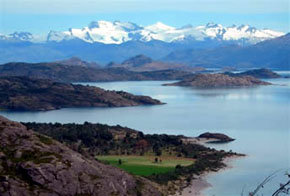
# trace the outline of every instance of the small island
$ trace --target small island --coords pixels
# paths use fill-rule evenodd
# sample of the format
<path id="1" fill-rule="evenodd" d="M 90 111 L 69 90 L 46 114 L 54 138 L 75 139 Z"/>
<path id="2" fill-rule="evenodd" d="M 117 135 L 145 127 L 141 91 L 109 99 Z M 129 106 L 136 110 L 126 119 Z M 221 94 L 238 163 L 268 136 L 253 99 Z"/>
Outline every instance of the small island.
<path id="1" fill-rule="evenodd" d="M 203 138 L 209 140 L 205 142 L 209 143 L 225 143 L 234 141 L 235 139 L 232 138 L 224 134 L 220 133 L 213 133 L 208 132 L 204 133 L 198 136 L 198 138 Z"/>
<path id="2" fill-rule="evenodd" d="M 280 78 L 282 77 L 278 74 L 268 69 L 264 68 L 260 69 L 255 69 L 246 71 L 239 73 L 225 72 L 226 75 L 233 76 L 251 76 L 257 78 L 267 79 L 276 78 Z"/>
<path id="3" fill-rule="evenodd" d="M 265 82 L 251 76 L 231 76 L 224 74 L 195 74 L 194 76 L 175 83 L 165 84 L 163 85 L 166 86 L 185 86 L 199 88 L 226 88 L 245 87 L 249 87 L 261 85 L 269 85 L 272 83 Z"/>
<path id="4" fill-rule="evenodd" d="M 63 83 L 56 82 L 44 79 L 34 79 L 26 77 L 2 77 L 0 80 L 0 109 L 8 110 L 41 111 L 51 110 L 72 107 L 119 107 L 145 105 L 156 105 L 163 104 L 159 101 L 148 96 L 138 96 L 122 91 L 109 91 L 96 87 Z"/>

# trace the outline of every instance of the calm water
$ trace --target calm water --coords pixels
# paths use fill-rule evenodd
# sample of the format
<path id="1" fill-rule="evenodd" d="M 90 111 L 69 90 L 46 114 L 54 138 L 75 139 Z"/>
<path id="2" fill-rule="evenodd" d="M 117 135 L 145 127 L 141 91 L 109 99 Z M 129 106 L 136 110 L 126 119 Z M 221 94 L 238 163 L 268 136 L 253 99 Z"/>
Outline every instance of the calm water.
<path id="1" fill-rule="evenodd" d="M 221 132 L 238 139 L 232 143 L 220 145 L 211 145 L 212 147 L 244 153 L 249 156 L 229 162 L 232 168 L 208 176 L 208 181 L 214 186 L 204 191 L 206 196 L 236 196 L 241 195 L 242 190 L 251 190 L 268 175 L 278 170 L 277 177 L 269 183 L 263 191 L 264 195 L 269 195 L 274 188 L 278 187 L 279 181 L 283 180 L 283 173 L 290 165 L 290 79 L 276 79 L 271 81 L 277 84 L 284 84 L 284 86 L 279 85 L 254 88 L 210 90 L 195 90 L 190 88 L 161 86 L 164 82 L 155 81 L 133 82 L 89 83 L 87 84 L 97 86 L 107 89 L 122 90 L 141 95 L 149 95 L 168 104 L 159 106 L 149 106 L 118 108 L 76 108 L 45 112 L 7 112 L 1 111 L 0 114 L 17 121 L 58 122 L 64 123 L 71 122 L 83 123 L 84 121 L 105 123 L 112 125 L 118 124 L 141 130 L 147 133 L 183 134 L 189 136 L 195 136 L 206 131 Z"/>

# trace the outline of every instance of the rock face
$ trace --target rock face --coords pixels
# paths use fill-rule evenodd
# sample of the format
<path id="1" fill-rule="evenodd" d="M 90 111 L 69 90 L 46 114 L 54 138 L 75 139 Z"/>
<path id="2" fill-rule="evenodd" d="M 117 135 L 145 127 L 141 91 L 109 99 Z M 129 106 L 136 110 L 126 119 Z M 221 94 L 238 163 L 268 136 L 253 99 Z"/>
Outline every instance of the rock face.
<path id="1" fill-rule="evenodd" d="M 233 141 L 236 140 L 224 134 L 218 133 L 213 133 L 208 132 L 204 133 L 198 136 L 198 138 L 213 139 L 215 140 L 210 140 L 209 143 L 224 143 Z"/>
<path id="2" fill-rule="evenodd" d="M 256 78 L 249 76 L 238 77 L 234 77 L 223 74 L 197 74 L 192 77 L 175 83 L 169 84 L 164 84 L 167 86 L 186 86 L 200 88 L 222 88 L 243 87 L 247 87 L 261 85 L 270 85 L 270 83 L 262 81 Z"/>
<path id="3" fill-rule="evenodd" d="M 38 79 L 33 79 L 25 77 L 4 77 L 0 79 L 0 108 L 12 110 L 49 110 L 58 109 L 66 107 L 120 107 L 129 106 L 148 105 L 163 104 L 159 101 L 146 96 L 137 96 L 121 91 L 109 91 L 96 87 L 59 83 L 48 80 Z"/>
<path id="4" fill-rule="evenodd" d="M 27 129 L 22 124 L 10 121 L 0 116 L 0 195 L 5 196 L 31 196 L 35 195 L 44 196 L 54 196 L 65 195 L 70 196 L 81 195 L 102 196 L 121 195 L 119 196 L 152 195 L 161 195 L 155 188 L 145 181 L 140 182 L 140 179 L 137 180 L 132 176 L 118 169 L 84 157 L 58 142 L 46 136 L 41 135 Z"/>
<path id="5" fill-rule="evenodd" d="M 226 72 L 225 74 L 229 75 L 230 76 L 251 76 L 257 78 L 265 78 L 263 79 L 272 78 L 278 78 L 282 77 L 278 74 L 268 69 L 262 68 L 263 69 L 259 69 L 249 70 L 244 72 L 238 73 L 234 73 Z"/>

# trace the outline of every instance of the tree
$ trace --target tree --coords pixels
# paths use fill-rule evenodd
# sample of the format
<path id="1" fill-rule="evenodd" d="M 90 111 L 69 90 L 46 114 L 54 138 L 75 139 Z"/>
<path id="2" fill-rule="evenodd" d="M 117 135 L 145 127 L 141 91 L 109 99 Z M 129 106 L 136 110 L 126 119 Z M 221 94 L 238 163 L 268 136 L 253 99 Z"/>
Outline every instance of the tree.
<path id="1" fill-rule="evenodd" d="M 155 157 L 155 163 L 158 163 L 158 159 L 159 158 Z"/>

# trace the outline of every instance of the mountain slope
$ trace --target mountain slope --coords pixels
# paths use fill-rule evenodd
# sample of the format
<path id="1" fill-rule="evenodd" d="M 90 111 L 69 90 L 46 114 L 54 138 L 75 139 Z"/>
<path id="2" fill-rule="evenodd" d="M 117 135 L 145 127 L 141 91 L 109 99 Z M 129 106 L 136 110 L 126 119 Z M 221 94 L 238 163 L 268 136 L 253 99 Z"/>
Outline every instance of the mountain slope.
<path id="1" fill-rule="evenodd" d="M 270 68 L 285 69 L 289 69 L 290 63 L 289 64 L 290 54 L 290 34 L 285 35 L 274 39 L 261 42 L 257 44 L 245 47 L 237 46 L 227 46 L 218 48 L 202 50 L 182 50 L 174 52 L 168 55 L 163 59 L 172 62 L 176 62 L 187 63 L 193 66 L 220 67 L 230 66 L 240 68 L 261 67 Z"/>
<path id="2" fill-rule="evenodd" d="M 48 137 L 35 133 L 19 123 L 13 122 L 1 116 L 0 117 L 0 194 L 4 196 L 17 195 L 31 196 L 38 195 L 48 195 L 52 196 L 65 195 L 80 195 L 103 196 L 119 195 L 122 196 L 133 196 L 142 195 L 146 196 L 155 195 L 162 195 L 156 189 L 145 181 L 140 183 L 132 176 L 116 168 L 102 164 L 92 159 L 87 158 L 56 141 Z"/>

